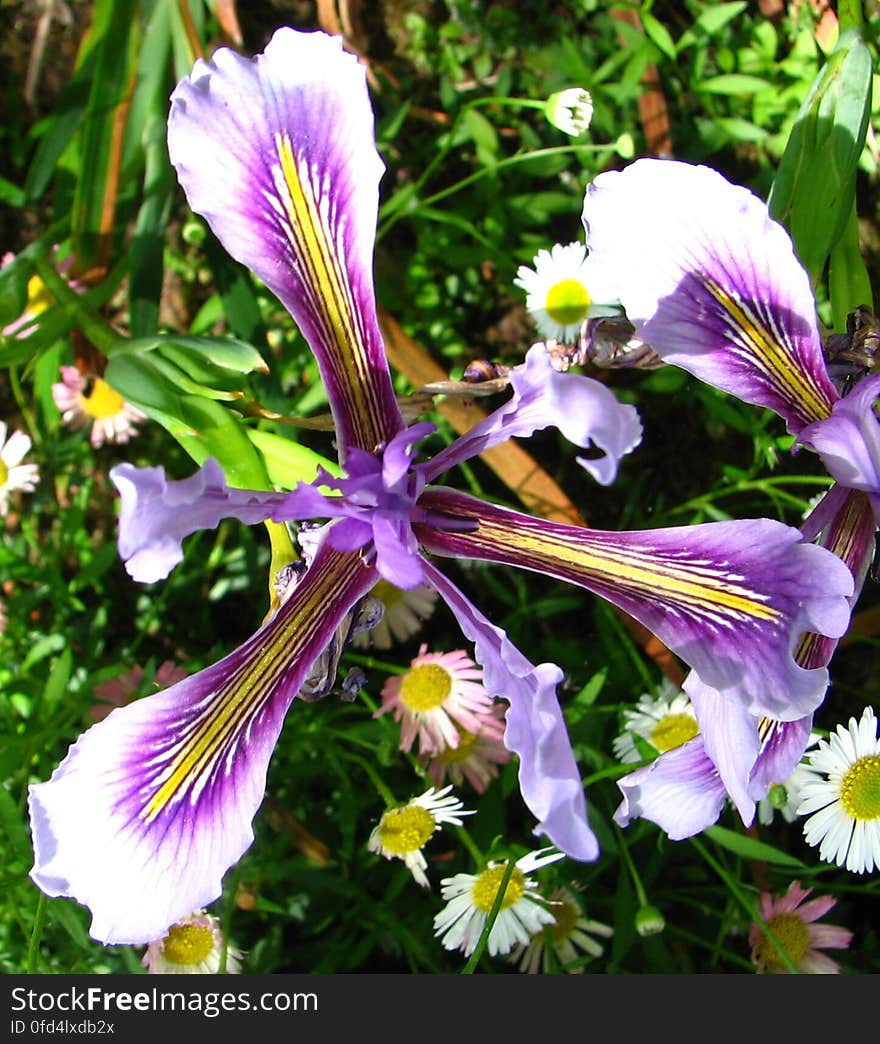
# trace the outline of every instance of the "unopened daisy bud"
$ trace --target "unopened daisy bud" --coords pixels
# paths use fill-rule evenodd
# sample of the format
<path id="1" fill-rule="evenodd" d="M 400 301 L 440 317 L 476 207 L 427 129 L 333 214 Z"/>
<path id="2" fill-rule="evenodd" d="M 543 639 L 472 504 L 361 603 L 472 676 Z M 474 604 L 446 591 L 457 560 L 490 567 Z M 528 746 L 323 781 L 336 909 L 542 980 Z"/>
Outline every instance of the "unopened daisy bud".
<path id="1" fill-rule="evenodd" d="M 460 817 L 473 814 L 475 810 L 465 810 L 460 799 L 448 796 L 451 785 L 439 791 L 432 788 L 403 806 L 386 811 L 372 832 L 368 842 L 368 849 L 388 859 L 401 859 L 410 870 L 417 883 L 423 887 L 429 887 L 429 881 L 424 872 L 427 867 L 427 862 L 422 852 L 424 846 L 442 824 L 463 825 Z"/>
<path id="2" fill-rule="evenodd" d="M 544 111 L 547 119 L 556 128 L 573 137 L 577 137 L 589 128 L 593 113 L 593 104 L 589 92 L 582 88 L 569 88 L 551 95 L 546 102 Z"/>
<path id="3" fill-rule="evenodd" d="M 207 914 L 202 910 L 198 910 L 171 926 L 164 938 L 150 943 L 141 962 L 150 974 L 216 974 L 220 967 L 223 942 L 219 919 Z M 226 973 L 240 973 L 241 952 L 232 946 L 227 946 Z"/>
<path id="4" fill-rule="evenodd" d="M 620 135 L 615 143 L 615 150 L 620 157 L 626 159 L 632 159 L 635 154 L 635 143 L 632 135 L 627 132 Z"/>
<path id="5" fill-rule="evenodd" d="M 661 912 L 655 907 L 651 905 L 645 905 L 640 907 L 635 916 L 635 925 L 637 933 L 641 936 L 645 937 L 661 933 L 665 928 L 665 919 Z"/>

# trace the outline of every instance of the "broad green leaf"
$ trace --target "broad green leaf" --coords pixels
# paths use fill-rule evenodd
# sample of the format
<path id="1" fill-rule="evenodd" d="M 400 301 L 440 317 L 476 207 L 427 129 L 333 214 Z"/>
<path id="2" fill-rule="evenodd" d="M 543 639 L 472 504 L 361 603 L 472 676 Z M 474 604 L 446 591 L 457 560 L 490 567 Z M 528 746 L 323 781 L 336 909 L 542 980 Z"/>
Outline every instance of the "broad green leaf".
<path id="1" fill-rule="evenodd" d="M 866 305 L 873 310 L 873 295 L 871 282 L 860 247 L 860 239 L 857 215 L 854 202 L 849 219 L 842 235 L 832 249 L 830 256 L 828 280 L 834 330 L 844 331 L 848 313 L 860 305 Z"/>
<path id="2" fill-rule="evenodd" d="M 318 468 L 322 467 L 336 477 L 341 473 L 338 464 L 329 460 L 307 447 L 276 434 L 255 429 L 248 429 L 248 437 L 262 455 L 267 472 L 272 484 L 284 489 L 292 489 L 299 481 L 310 482 L 315 479 Z"/>
<path id="3" fill-rule="evenodd" d="M 646 35 L 657 48 L 668 58 L 675 62 L 677 55 L 676 45 L 670 33 L 660 21 L 648 11 L 641 11 L 640 18 Z"/>
<path id="4" fill-rule="evenodd" d="M 729 829 L 717 825 L 708 828 L 704 831 L 705 835 L 720 846 L 746 859 L 761 861 L 777 865 L 787 866 L 798 869 L 806 869 L 805 865 L 801 860 L 766 843 L 754 839 Z"/>

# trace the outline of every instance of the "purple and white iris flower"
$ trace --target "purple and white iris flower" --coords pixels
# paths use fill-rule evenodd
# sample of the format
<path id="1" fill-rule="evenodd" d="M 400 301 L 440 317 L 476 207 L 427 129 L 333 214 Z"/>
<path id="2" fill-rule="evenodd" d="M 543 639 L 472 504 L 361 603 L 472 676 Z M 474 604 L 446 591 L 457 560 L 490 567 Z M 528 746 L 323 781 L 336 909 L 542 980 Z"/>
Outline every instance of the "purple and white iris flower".
<path id="1" fill-rule="evenodd" d="M 111 473 L 122 498 L 118 547 L 134 580 L 162 579 L 182 557 L 181 540 L 230 516 L 245 522 L 328 520 L 276 612 L 250 639 L 219 662 L 170 688 L 115 711 L 80 737 L 50 780 L 31 787 L 30 806 L 36 858 L 31 877 L 49 895 L 71 896 L 92 910 L 91 935 L 106 943 L 139 943 L 159 937 L 176 921 L 220 895 L 222 876 L 254 839 L 251 824 L 262 799 L 269 759 L 290 704 L 380 577 L 405 590 L 427 583 L 446 601 L 483 667 L 486 689 L 507 701 L 505 745 L 519 756 L 519 787 L 541 833 L 575 860 L 594 860 L 599 848 L 588 823 L 584 793 L 556 693 L 563 672 L 554 663 L 531 664 L 435 564 L 443 556 L 491 561 L 548 574 L 595 592 L 642 621 L 719 693 L 735 692 L 749 711 L 792 721 L 809 713 L 824 698 L 828 672 L 798 667 L 791 654 L 802 631 L 840 636 L 848 624 L 852 577 L 836 556 L 803 542 L 797 529 L 763 519 L 652 531 L 611 533 L 546 522 L 434 484 L 447 470 L 499 443 L 552 425 L 591 454 L 580 462 L 601 484 L 613 481 L 619 461 L 642 437 L 638 416 L 596 381 L 553 369 L 544 345 L 535 345 L 511 375 L 511 399 L 466 434 L 428 460 L 416 460 L 416 446 L 434 429 L 425 422 L 407 428 L 397 405 L 377 321 L 371 270 L 381 163 L 375 148 L 364 70 L 335 37 L 281 29 L 255 60 L 221 48 L 175 89 L 169 127 L 170 154 L 191 207 L 204 216 L 228 252 L 251 269 L 289 309 L 315 354 L 332 408 L 343 478 L 325 474 L 286 493 L 228 489 L 218 463 L 209 461 L 191 478 L 172 482 L 161 468 L 118 467 Z"/>
<path id="2" fill-rule="evenodd" d="M 799 263 L 787 230 L 770 218 L 766 203 L 709 168 L 675 161 L 643 159 L 620 171 L 600 174 L 587 189 L 583 213 L 591 262 L 601 268 L 637 333 L 662 359 L 747 402 L 769 408 L 784 419 L 796 445 L 817 452 L 835 482 L 800 528 L 805 538 L 829 549 L 845 563 L 855 580 L 851 602 L 858 596 L 874 549 L 874 536 L 880 517 L 880 423 L 875 411 L 880 375 L 866 376 L 843 396 L 826 368 L 809 277 Z M 657 823 L 673 838 L 684 838 L 715 822 L 729 794 L 747 825 L 773 782 L 787 779 L 803 754 L 810 732 L 811 712 L 799 720 L 781 720 L 718 692 L 703 674 L 692 672 L 683 685 L 693 701 L 701 735 L 618 781 L 625 797 L 615 817 L 623 824 L 640 815 Z M 794 657 L 806 669 L 826 666 L 838 641 L 827 633 L 803 635 Z"/>

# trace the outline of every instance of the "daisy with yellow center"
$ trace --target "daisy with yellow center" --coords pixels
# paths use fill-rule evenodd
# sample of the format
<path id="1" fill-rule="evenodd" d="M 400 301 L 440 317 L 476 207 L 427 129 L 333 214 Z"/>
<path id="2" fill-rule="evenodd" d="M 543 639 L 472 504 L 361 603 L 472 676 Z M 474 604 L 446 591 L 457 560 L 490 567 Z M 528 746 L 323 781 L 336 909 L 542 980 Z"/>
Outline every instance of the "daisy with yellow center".
<path id="1" fill-rule="evenodd" d="M 141 962 L 150 974 L 216 974 L 220 969 L 223 941 L 219 919 L 208 914 L 203 910 L 198 910 L 173 925 L 164 938 L 150 943 Z M 226 973 L 239 973 L 242 954 L 235 947 L 227 946 Z"/>
<path id="2" fill-rule="evenodd" d="M 105 443 L 126 443 L 136 432 L 136 423 L 147 419 L 142 412 L 127 402 L 101 377 L 84 377 L 75 366 L 61 366 L 62 380 L 52 385 L 52 394 L 56 406 L 62 414 L 62 421 L 75 429 L 91 426 L 90 442 L 96 449 Z"/>
<path id="3" fill-rule="evenodd" d="M 448 903 L 434 918 L 435 933 L 447 950 L 461 950 L 467 957 L 473 952 L 485 926 L 507 871 L 507 863 L 490 862 L 479 875 L 461 873 L 442 880 L 441 896 Z M 563 853 L 546 848 L 522 857 L 516 861 L 502 898 L 499 912 L 489 933 L 487 949 L 490 956 L 508 954 L 516 944 L 525 944 L 546 925 L 554 925 L 557 919 L 538 894 L 538 882 L 526 875 L 564 857 Z"/>
<path id="4" fill-rule="evenodd" d="M 811 733 L 805 749 L 805 756 L 797 765 L 789 778 L 783 783 L 772 783 L 766 796 L 758 802 L 757 810 L 759 823 L 767 826 L 773 821 L 775 813 L 779 812 L 785 821 L 791 823 L 797 818 L 797 811 L 802 798 L 803 785 L 809 779 L 813 778 L 806 759 L 821 738 L 817 734 Z"/>
<path id="5" fill-rule="evenodd" d="M 624 710 L 624 731 L 613 740 L 613 749 L 616 757 L 623 763 L 634 763 L 642 761 L 653 753 L 660 754 L 679 746 L 696 736 L 699 731 L 694 711 L 689 697 L 665 678 L 658 688 L 656 697 L 646 693 L 641 696 L 635 708 Z"/>
<path id="6" fill-rule="evenodd" d="M 427 618 L 433 613 L 438 596 L 436 591 L 426 585 L 420 585 L 409 591 L 403 590 L 382 579 L 370 593 L 380 600 L 384 608 L 382 619 L 374 628 L 356 635 L 353 640 L 354 647 L 373 646 L 380 649 L 390 649 L 395 642 L 402 642 L 418 632 Z"/>
<path id="7" fill-rule="evenodd" d="M 877 721 L 873 708 L 866 707 L 859 721 L 851 717 L 846 728 L 839 724 L 827 740 L 820 740 L 818 748 L 806 761 L 811 776 L 803 785 L 797 814 L 809 816 L 803 827 L 807 844 L 818 845 L 820 858 L 856 873 L 869 873 L 880 866 L 880 742 L 877 735 Z"/>
<path id="8" fill-rule="evenodd" d="M 5 516 L 8 511 L 10 494 L 16 490 L 28 492 L 33 491 L 39 476 L 37 466 L 33 464 L 22 464 L 21 462 L 31 446 L 31 438 L 21 431 L 15 431 L 6 439 L 7 425 L 0 420 L 0 516 Z"/>
<path id="9" fill-rule="evenodd" d="M 541 337 L 571 344 L 577 341 L 582 324 L 588 319 L 620 314 L 615 294 L 596 266 L 590 263 L 584 245 L 573 243 L 567 245 L 555 244 L 550 251 L 543 249 L 538 252 L 533 261 L 534 268 L 519 266 L 514 283 L 527 293 L 526 308 L 534 320 Z"/>
<path id="10" fill-rule="evenodd" d="M 793 881 L 784 896 L 774 898 L 768 893 L 761 893 L 759 914 L 765 925 L 755 922 L 750 926 L 749 937 L 752 959 L 758 972 L 787 973 L 791 971 L 785 956 L 798 973 L 835 974 L 840 971 L 838 963 L 818 951 L 826 948 L 846 949 L 852 940 L 852 933 L 841 927 L 816 924 L 837 902 L 832 896 L 804 902 L 813 889 L 802 889 L 799 881 Z"/>
<path id="11" fill-rule="evenodd" d="M 462 825 L 461 817 L 474 814 L 474 810 L 465 810 L 461 801 L 455 797 L 447 796 L 452 789 L 451 785 L 439 791 L 432 788 L 403 806 L 386 811 L 372 832 L 368 842 L 368 849 L 388 859 L 401 859 L 410 870 L 417 883 L 423 887 L 429 887 L 429 881 L 425 873 L 427 862 L 421 850 L 442 824 Z"/>
<path id="12" fill-rule="evenodd" d="M 590 94 L 586 89 L 574 87 L 566 89 L 552 94 L 545 104 L 545 116 L 550 123 L 570 136 L 577 137 L 587 130 L 591 122 L 593 114 L 593 102 Z"/>
<path id="13" fill-rule="evenodd" d="M 430 755 L 421 755 L 420 760 L 427 766 L 429 778 L 439 787 L 448 778 L 457 786 L 461 786 L 466 780 L 478 794 L 484 793 L 488 785 L 499 773 L 499 767 L 510 760 L 511 754 L 504 745 L 505 713 L 502 705 L 496 703 L 482 716 L 479 732 L 470 732 L 462 728 L 458 728 L 458 744 Z"/>
<path id="14" fill-rule="evenodd" d="M 511 962 L 519 962 L 519 971 L 531 974 L 561 971 L 578 974 L 583 973 L 586 960 L 578 951 L 590 958 L 602 956 L 605 948 L 593 937 L 610 938 L 614 932 L 610 926 L 588 919 L 584 915 L 578 898 L 570 888 L 560 887 L 548 896 L 547 904 L 555 919 L 555 923 L 545 927 L 535 934 L 527 945 L 520 945 L 511 957 Z"/>
<path id="15" fill-rule="evenodd" d="M 475 734 L 479 732 L 485 716 L 491 712 L 494 702 L 482 684 L 482 670 L 461 650 L 445 653 L 427 653 L 427 646 L 423 644 L 407 671 L 387 680 L 381 692 L 382 704 L 373 717 L 390 712 L 401 725 L 401 750 L 409 751 L 418 735 L 420 754 L 434 754 L 459 745 L 461 729 Z"/>

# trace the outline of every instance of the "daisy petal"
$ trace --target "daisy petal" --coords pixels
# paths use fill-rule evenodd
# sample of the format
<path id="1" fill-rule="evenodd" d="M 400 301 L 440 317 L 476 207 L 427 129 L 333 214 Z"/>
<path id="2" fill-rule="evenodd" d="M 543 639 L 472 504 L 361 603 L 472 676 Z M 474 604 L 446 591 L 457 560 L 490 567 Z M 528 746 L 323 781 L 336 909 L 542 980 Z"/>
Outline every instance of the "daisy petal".
<path id="1" fill-rule="evenodd" d="M 697 672 L 702 682 L 724 694 L 729 691 L 753 715 L 792 721 L 813 711 L 823 698 L 829 680 L 825 668 L 806 671 L 794 661 L 793 652 L 799 635 L 806 630 L 838 637 L 848 627 L 853 578 L 843 562 L 825 549 L 802 542 L 800 531 L 768 519 L 743 520 L 637 532 L 606 532 L 539 520 L 447 489 L 429 489 L 419 502 L 439 514 L 472 524 L 453 531 L 415 527 L 425 549 L 439 554 L 494 561 L 550 575 L 584 587 L 610 601 L 644 624 Z"/>
<path id="2" fill-rule="evenodd" d="M 217 49 L 210 62 L 197 61 L 190 78 L 181 82 L 173 93 L 169 125 L 169 152 L 192 209 L 204 216 L 228 252 L 262 279 L 294 316 L 317 358 L 336 423 L 341 452 L 353 445 L 372 451 L 402 427 L 376 317 L 372 269 L 379 182 L 383 167 L 374 145 L 373 120 L 363 66 L 342 48 L 341 38 L 283 28 L 276 32 L 263 54 L 249 60 L 226 48 Z"/>
<path id="3" fill-rule="evenodd" d="M 71 896 L 92 910 L 91 935 L 103 943 L 144 943 L 162 937 L 170 924 L 219 897 L 223 875 L 253 841 L 251 822 L 263 798 L 267 768 L 285 713 L 310 669 L 356 601 L 375 583 L 376 575 L 355 556 L 342 556 L 325 546 L 274 617 L 238 649 L 214 665 L 154 695 L 119 708 L 80 737 L 49 781 L 30 786 L 30 810 L 36 860 L 30 876 L 48 896 Z"/>
<path id="4" fill-rule="evenodd" d="M 770 219 L 766 205 L 748 190 L 731 184 L 711 168 L 666 160 L 641 159 L 620 172 L 601 173 L 587 189 L 583 214 L 591 260 L 605 267 L 638 334 L 665 360 L 686 369 L 702 380 L 751 403 L 769 407 L 785 419 L 791 432 L 828 415 L 839 396 L 825 369 L 809 278 L 797 259 L 786 229 Z"/>

